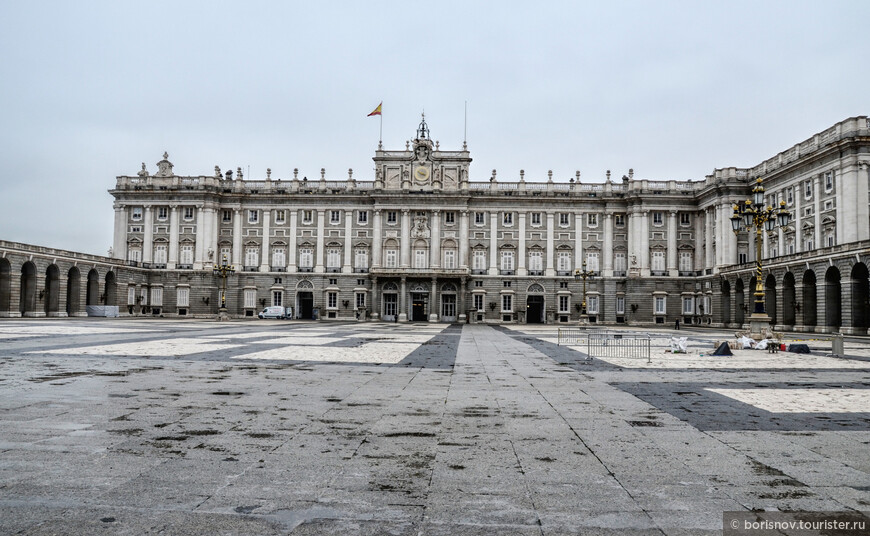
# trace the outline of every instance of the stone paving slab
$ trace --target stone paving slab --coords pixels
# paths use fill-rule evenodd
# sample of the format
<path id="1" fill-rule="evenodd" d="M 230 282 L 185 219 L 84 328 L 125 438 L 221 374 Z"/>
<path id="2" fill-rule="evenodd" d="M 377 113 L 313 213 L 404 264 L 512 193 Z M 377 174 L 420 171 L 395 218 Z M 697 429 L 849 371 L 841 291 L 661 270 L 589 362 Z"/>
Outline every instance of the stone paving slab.
<path id="1" fill-rule="evenodd" d="M 870 511 L 870 425 L 866 394 L 870 389 L 870 364 L 863 360 L 748 353 L 726 363 L 689 355 L 643 367 L 634 360 L 588 360 L 580 349 L 556 345 L 554 327 L 361 323 L 231 322 L 144 320 L 45 319 L 0 321 L 0 534 L 505 534 L 696 535 L 721 534 L 722 512 L 736 509 Z M 722 333 L 692 330 L 693 345 L 711 345 Z M 851 340 L 852 353 L 870 355 L 870 346 Z"/>

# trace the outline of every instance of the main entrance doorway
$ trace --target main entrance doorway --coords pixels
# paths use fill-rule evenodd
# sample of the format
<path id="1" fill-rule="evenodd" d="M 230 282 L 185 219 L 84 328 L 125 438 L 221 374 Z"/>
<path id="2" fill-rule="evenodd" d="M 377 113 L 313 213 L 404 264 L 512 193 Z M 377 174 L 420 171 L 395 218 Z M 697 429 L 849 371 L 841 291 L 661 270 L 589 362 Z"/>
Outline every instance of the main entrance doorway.
<path id="1" fill-rule="evenodd" d="M 442 294 L 441 299 L 441 322 L 456 322 L 456 294 Z"/>
<path id="2" fill-rule="evenodd" d="M 297 304 L 298 318 L 303 319 L 313 319 L 313 307 L 314 301 L 312 292 L 297 292 Z"/>
<path id="3" fill-rule="evenodd" d="M 544 297 L 540 295 L 529 295 L 527 298 L 527 307 L 526 316 L 528 324 L 534 324 L 543 323 L 544 319 Z"/>
<path id="4" fill-rule="evenodd" d="M 412 309 L 411 310 L 411 321 L 417 321 L 424 322 L 428 320 L 426 316 L 426 306 L 428 302 L 428 294 L 415 292 L 411 294 Z"/>
<path id="5" fill-rule="evenodd" d="M 395 293 L 385 293 L 383 296 L 383 312 L 382 319 L 388 322 L 392 322 L 396 321 L 398 306 L 398 295 Z"/>

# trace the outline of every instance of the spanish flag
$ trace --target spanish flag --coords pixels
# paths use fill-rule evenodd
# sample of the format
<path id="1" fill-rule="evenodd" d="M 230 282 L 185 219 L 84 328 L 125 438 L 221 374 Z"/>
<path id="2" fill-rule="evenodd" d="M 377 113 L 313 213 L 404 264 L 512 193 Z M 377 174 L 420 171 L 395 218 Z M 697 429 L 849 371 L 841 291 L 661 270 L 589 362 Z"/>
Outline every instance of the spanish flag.
<path id="1" fill-rule="evenodd" d="M 378 116 L 382 115 L 382 101 L 367 117 L 378 115 Z"/>

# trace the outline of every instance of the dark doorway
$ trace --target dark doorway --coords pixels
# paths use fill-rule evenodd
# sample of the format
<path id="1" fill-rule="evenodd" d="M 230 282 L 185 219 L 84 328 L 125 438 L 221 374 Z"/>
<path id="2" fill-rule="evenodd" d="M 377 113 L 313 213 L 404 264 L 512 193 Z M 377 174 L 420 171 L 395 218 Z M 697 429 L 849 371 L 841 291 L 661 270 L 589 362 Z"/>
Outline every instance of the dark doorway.
<path id="1" fill-rule="evenodd" d="M 86 299 L 86 306 L 99 305 L 100 303 L 99 280 L 99 274 L 95 269 L 91 269 L 88 274 L 87 280 Z"/>
<path id="2" fill-rule="evenodd" d="M 852 326 L 856 333 L 863 333 L 870 325 L 870 280 L 868 280 L 868 267 L 863 263 L 857 263 L 853 268 L 851 273 L 852 315 Z"/>
<path id="3" fill-rule="evenodd" d="M 5 316 L 10 313 L 11 303 L 11 264 L 6 258 L 0 258 L 0 316 Z"/>
<path id="4" fill-rule="evenodd" d="M 726 280 L 722 281 L 721 296 L 722 324 L 731 324 L 731 294 L 730 283 Z"/>
<path id="5" fill-rule="evenodd" d="M 794 276 L 791 272 L 787 272 L 783 279 L 782 304 L 782 310 L 783 324 L 787 326 L 794 326 L 796 317 L 795 310 L 795 280 Z"/>
<path id="6" fill-rule="evenodd" d="M 527 305 L 526 318 L 528 324 L 539 324 L 544 322 L 544 297 L 540 295 L 529 295 L 527 298 Z"/>
<path id="7" fill-rule="evenodd" d="M 298 306 L 298 318 L 303 319 L 313 319 L 314 301 L 312 292 L 300 292 L 297 294 Z"/>
<path id="8" fill-rule="evenodd" d="M 745 291 L 742 279 L 737 279 L 735 286 L 735 321 L 737 324 L 742 326 L 745 320 Z"/>
<path id="9" fill-rule="evenodd" d="M 398 295 L 394 293 L 385 293 L 383 296 L 383 302 L 384 308 L 382 317 L 384 321 L 392 322 L 396 320 L 398 313 Z"/>
<path id="10" fill-rule="evenodd" d="M 804 326 L 808 326 L 812 327 L 817 325 L 817 297 L 816 278 L 815 273 L 811 270 L 805 270 L 803 277 L 803 291 L 802 306 L 803 322 Z"/>
<path id="11" fill-rule="evenodd" d="M 105 305 L 117 305 L 116 277 L 113 271 L 108 271 L 105 277 Z"/>
<path id="12" fill-rule="evenodd" d="M 426 304 L 428 296 L 427 294 L 419 293 L 412 293 L 411 300 L 412 298 L 412 314 L 411 321 L 426 321 Z"/>
<path id="13" fill-rule="evenodd" d="M 28 261 L 23 265 L 21 270 L 20 291 L 20 312 L 22 316 L 31 316 L 35 309 L 37 280 L 36 273 L 36 268 L 34 264 Z"/>
<path id="14" fill-rule="evenodd" d="M 776 304 L 777 298 L 776 279 L 773 274 L 769 274 L 765 282 L 765 312 L 771 319 L 771 325 L 773 326 L 777 324 L 777 309 Z"/>
<path id="15" fill-rule="evenodd" d="M 825 278 L 825 323 L 828 329 L 838 328 L 842 325 L 841 306 L 841 290 L 840 283 L 841 275 L 837 268 L 832 266 L 826 271 Z"/>
<path id="16" fill-rule="evenodd" d="M 45 312 L 47 316 L 56 316 L 59 308 L 60 286 L 59 275 L 59 270 L 57 266 L 53 264 L 46 269 L 45 294 Z"/>

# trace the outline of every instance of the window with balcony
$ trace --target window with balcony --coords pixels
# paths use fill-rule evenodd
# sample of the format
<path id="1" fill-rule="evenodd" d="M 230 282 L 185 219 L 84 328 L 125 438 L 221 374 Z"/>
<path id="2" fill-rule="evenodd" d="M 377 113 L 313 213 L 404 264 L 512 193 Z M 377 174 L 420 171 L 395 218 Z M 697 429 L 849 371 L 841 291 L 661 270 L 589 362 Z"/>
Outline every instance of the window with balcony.
<path id="1" fill-rule="evenodd" d="M 331 272 L 340 270 L 341 264 L 341 250 L 337 248 L 327 248 L 326 253 L 327 260 L 326 265 L 327 271 Z"/>
<path id="2" fill-rule="evenodd" d="M 614 276 L 624 276 L 626 273 L 626 256 L 625 252 L 614 252 Z"/>
<path id="3" fill-rule="evenodd" d="M 456 251 L 452 249 L 445 249 L 443 252 L 443 269 L 456 269 Z"/>
<path id="4" fill-rule="evenodd" d="M 679 271 L 685 273 L 692 272 L 694 268 L 693 252 L 689 251 L 681 251 L 679 254 Z"/>
<path id="5" fill-rule="evenodd" d="M 275 271 L 283 271 L 286 266 L 286 261 L 285 248 L 281 247 L 273 247 L 271 255 L 271 264 Z"/>
<path id="6" fill-rule="evenodd" d="M 395 248 L 384 249 L 385 260 L 384 258 L 384 264 L 386 268 L 392 268 L 390 269 L 398 268 L 398 252 Z"/>
<path id="7" fill-rule="evenodd" d="M 479 249 L 473 251 L 472 260 L 473 260 L 472 269 L 478 272 L 486 270 L 486 251 Z"/>
<path id="8" fill-rule="evenodd" d="M 662 274 L 666 271 L 665 264 L 665 252 L 662 250 L 655 250 L 650 253 L 652 253 L 651 264 L 651 271 L 658 274 Z"/>
<path id="9" fill-rule="evenodd" d="M 360 272 L 367 271 L 368 267 L 368 250 L 364 248 L 358 248 L 355 250 L 354 265 L 355 271 Z"/>
<path id="10" fill-rule="evenodd" d="M 259 247 L 249 247 L 245 249 L 245 268 L 256 268 L 259 264 L 258 258 L 259 258 Z"/>
<path id="11" fill-rule="evenodd" d="M 414 268 L 419 269 L 424 269 L 428 267 L 428 250 L 424 249 L 414 249 Z"/>
<path id="12" fill-rule="evenodd" d="M 180 248 L 179 264 L 182 266 L 192 267 L 194 260 L 194 245 L 190 244 L 183 244 Z"/>
<path id="13" fill-rule="evenodd" d="M 557 255 L 557 271 L 560 272 L 560 275 L 566 275 L 570 274 L 572 270 L 571 263 L 571 252 L 567 251 L 560 251 Z"/>
<path id="14" fill-rule="evenodd" d="M 299 267 L 301 271 L 311 271 L 314 265 L 313 262 L 313 250 L 307 247 L 299 248 Z"/>
<path id="15" fill-rule="evenodd" d="M 528 269 L 531 275 L 543 275 L 543 256 L 542 251 L 538 250 L 533 250 L 529 252 L 529 265 Z"/>
<path id="16" fill-rule="evenodd" d="M 167 246 L 163 244 L 156 244 L 153 248 L 153 264 L 160 266 L 165 266 L 167 262 Z"/>
<path id="17" fill-rule="evenodd" d="M 586 253 L 586 270 L 598 273 L 599 270 L 599 253 L 595 251 L 590 251 Z"/>
<path id="18" fill-rule="evenodd" d="M 501 251 L 501 271 L 514 271 L 514 251 Z"/>

